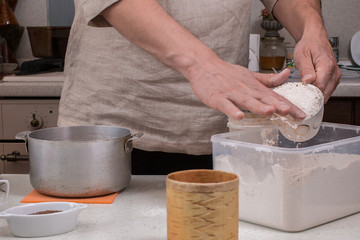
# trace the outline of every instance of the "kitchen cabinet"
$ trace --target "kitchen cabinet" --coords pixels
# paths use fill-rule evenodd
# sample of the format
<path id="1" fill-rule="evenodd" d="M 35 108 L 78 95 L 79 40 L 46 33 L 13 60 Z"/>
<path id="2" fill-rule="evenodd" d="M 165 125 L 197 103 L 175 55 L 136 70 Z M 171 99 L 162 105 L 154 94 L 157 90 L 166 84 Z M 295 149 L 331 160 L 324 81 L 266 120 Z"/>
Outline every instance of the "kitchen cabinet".
<path id="1" fill-rule="evenodd" d="M 356 125 L 360 125 L 360 98 L 356 98 L 354 104 L 355 108 L 354 106 L 354 120 L 355 118 L 354 123 Z"/>
<path id="2" fill-rule="evenodd" d="M 13 152 L 17 152 L 21 155 L 27 155 L 24 142 L 20 140 L 15 139 L 15 135 L 23 131 L 31 131 L 43 128 L 53 127 L 57 126 L 58 108 L 59 99 L 45 99 L 47 98 L 39 99 L 33 98 L 25 99 L 27 98 L 18 99 L 16 98 L 12 99 L 6 98 L 8 99 L 0 99 L 0 154 L 3 155 L 12 154 Z M 14 162 L 1 160 L 0 163 L 0 173 L 29 173 L 29 161 L 18 161 Z"/>
<path id="3" fill-rule="evenodd" d="M 325 105 L 324 110 L 324 116 L 323 121 L 328 122 L 346 124 L 356 125 L 360 125 L 360 97 L 331 97 Z"/>

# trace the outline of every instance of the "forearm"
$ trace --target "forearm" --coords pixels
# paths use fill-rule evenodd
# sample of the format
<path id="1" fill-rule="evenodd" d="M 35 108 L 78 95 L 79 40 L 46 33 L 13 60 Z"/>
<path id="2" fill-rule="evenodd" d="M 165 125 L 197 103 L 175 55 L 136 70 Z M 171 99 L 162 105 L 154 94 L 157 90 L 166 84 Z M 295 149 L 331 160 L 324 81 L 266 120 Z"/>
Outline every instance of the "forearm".
<path id="1" fill-rule="evenodd" d="M 122 0 L 106 9 L 102 14 L 107 21 L 120 33 L 131 42 L 151 54 L 161 62 L 170 67 L 183 74 L 186 78 L 191 79 L 194 72 L 195 66 L 201 66 L 207 59 L 216 58 L 215 54 L 194 36 L 171 17 L 165 11 L 156 0 Z"/>
<path id="2" fill-rule="evenodd" d="M 278 0 L 274 7 L 273 12 L 275 16 L 279 21 L 289 32 L 297 43 L 303 36 L 316 37 L 327 37 L 326 29 L 325 30 L 321 13 L 321 0 Z"/>

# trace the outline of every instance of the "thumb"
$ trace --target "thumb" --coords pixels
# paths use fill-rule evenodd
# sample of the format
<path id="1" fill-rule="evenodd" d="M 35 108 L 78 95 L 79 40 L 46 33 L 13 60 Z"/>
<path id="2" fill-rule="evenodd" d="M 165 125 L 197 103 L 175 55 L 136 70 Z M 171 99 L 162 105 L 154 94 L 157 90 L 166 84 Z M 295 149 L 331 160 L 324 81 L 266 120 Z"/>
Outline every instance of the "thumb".
<path id="1" fill-rule="evenodd" d="M 257 74 L 257 79 L 264 85 L 271 88 L 274 87 L 276 87 L 286 82 L 286 81 L 290 75 L 290 70 L 287 68 L 284 69 L 284 70 L 279 73 L 261 74 L 262 73 Z"/>
<path id="2" fill-rule="evenodd" d="M 313 63 L 310 61 L 305 61 L 307 62 L 302 61 L 301 64 L 299 64 L 297 65 L 299 69 L 300 73 L 300 79 L 302 83 L 306 84 L 310 84 L 315 82 L 316 78 L 316 74 Z"/>

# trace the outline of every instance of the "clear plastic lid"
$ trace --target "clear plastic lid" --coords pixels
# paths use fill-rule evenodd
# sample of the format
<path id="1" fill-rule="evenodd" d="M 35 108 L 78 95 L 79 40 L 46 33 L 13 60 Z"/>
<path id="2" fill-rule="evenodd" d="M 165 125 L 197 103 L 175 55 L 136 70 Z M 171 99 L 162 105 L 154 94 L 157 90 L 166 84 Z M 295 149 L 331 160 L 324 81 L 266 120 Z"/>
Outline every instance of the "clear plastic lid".
<path id="1" fill-rule="evenodd" d="M 256 114 L 246 111 L 245 113 L 245 117 L 241 120 L 236 120 L 229 118 L 227 125 L 228 126 L 230 131 L 248 129 L 248 128 L 261 127 L 270 127 L 274 125 L 272 121 L 270 120 L 270 116 L 264 116 Z"/>

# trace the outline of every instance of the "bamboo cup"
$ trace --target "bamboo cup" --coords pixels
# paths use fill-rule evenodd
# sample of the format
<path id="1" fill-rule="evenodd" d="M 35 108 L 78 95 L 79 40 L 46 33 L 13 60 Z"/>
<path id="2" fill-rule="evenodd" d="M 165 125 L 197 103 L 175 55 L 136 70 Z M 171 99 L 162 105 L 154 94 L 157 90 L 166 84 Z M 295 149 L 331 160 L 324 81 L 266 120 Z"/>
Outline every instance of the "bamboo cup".
<path id="1" fill-rule="evenodd" d="M 238 239 L 238 194 L 239 180 L 237 174 L 214 170 L 187 170 L 172 173 L 167 176 L 166 181 L 167 207 L 167 236 L 168 240 L 217 239 L 224 239 L 228 240 L 233 239 Z"/>

